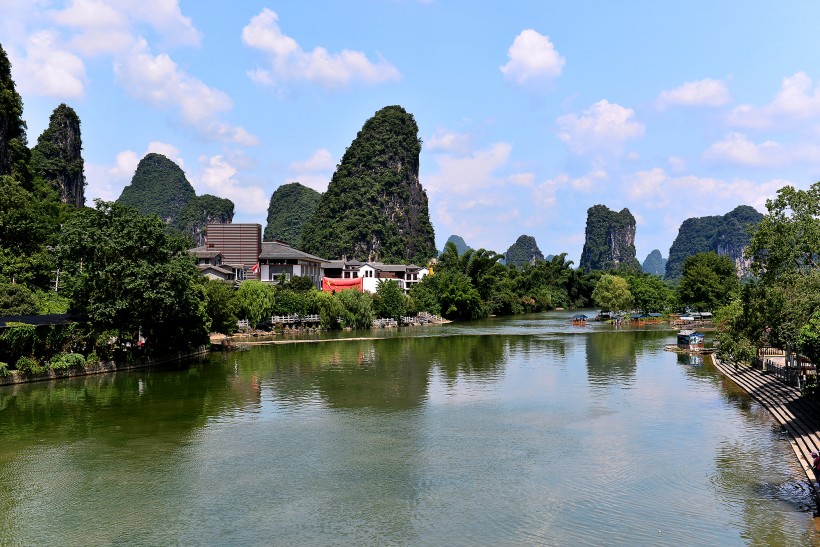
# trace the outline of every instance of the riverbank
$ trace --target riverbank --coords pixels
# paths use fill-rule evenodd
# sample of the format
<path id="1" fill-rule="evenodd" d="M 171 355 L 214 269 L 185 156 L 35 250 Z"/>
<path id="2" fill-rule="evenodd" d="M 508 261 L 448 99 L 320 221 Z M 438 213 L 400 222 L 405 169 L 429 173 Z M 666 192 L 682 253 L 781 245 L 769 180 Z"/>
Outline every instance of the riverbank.
<path id="1" fill-rule="evenodd" d="M 713 364 L 727 378 L 745 391 L 765 408 L 789 434 L 791 438 L 791 446 L 805 475 L 815 500 L 815 516 L 820 518 L 820 488 L 814 485 L 819 479 L 811 469 L 811 451 L 820 450 L 820 405 L 803 397 L 798 389 L 787 385 L 775 377 L 748 366 L 734 367 L 720 361 L 716 356 L 712 356 Z"/>
<path id="2" fill-rule="evenodd" d="M 10 375 L 6 377 L 0 377 L 0 386 L 48 381 L 66 378 L 85 376 L 151 367 L 205 355 L 211 351 L 208 345 L 203 345 L 190 352 L 182 352 L 158 358 L 148 357 L 139 358 L 133 362 L 119 363 L 115 361 L 107 361 L 77 369 L 65 369 L 59 370 L 49 369 L 40 375 L 28 375 L 15 370 L 10 371 Z"/>

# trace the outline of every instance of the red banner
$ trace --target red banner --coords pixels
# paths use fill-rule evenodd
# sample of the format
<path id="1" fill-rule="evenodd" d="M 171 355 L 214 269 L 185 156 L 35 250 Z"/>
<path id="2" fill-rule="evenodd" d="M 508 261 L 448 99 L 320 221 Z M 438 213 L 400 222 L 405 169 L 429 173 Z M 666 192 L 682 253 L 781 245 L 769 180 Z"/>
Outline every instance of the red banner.
<path id="1" fill-rule="evenodd" d="M 337 292 L 343 290 L 348 290 L 353 289 L 363 293 L 362 278 L 345 279 L 339 278 L 330 278 L 322 277 L 322 291 L 330 293 Z"/>

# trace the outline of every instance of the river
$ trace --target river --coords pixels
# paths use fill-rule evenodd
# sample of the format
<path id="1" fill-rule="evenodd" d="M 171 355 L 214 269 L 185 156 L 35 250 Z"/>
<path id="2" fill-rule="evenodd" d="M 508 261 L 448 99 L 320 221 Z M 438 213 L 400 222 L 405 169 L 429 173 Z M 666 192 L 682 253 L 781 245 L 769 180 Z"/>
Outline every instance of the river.
<path id="1" fill-rule="evenodd" d="M 384 339 L 258 346 L 178 366 L 0 388 L 0 545 L 167 545 L 171 544 L 314 545 L 819 545 L 812 522 L 810 499 L 787 438 L 767 413 L 708 364 L 663 350 L 676 336 L 668 327 L 614 328 L 608 325 L 571 326 L 567 311 L 382 332 L 316 335 L 322 339 L 373 336 Z"/>

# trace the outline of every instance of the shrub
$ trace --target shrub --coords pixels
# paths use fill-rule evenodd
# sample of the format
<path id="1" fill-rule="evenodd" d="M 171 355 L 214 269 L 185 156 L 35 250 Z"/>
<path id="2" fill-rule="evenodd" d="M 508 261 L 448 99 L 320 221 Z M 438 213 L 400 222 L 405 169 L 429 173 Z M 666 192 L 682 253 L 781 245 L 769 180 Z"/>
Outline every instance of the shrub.
<path id="1" fill-rule="evenodd" d="M 99 356 L 96 353 L 92 352 L 87 356 L 86 361 L 86 366 L 95 366 L 100 364 L 101 360 Z"/>
<path id="2" fill-rule="evenodd" d="M 0 362 L 0 378 L 7 377 L 12 374 L 9 370 L 7 363 L 4 362 Z"/>
<path id="3" fill-rule="evenodd" d="M 50 362 L 50 367 L 55 370 L 81 369 L 85 366 L 86 362 L 85 358 L 80 354 L 70 353 L 68 354 L 63 354 L 53 357 Z"/>
<path id="4" fill-rule="evenodd" d="M 34 358 L 24 356 L 19 358 L 15 365 L 18 371 L 24 374 L 31 376 L 38 375 L 44 373 L 48 368 L 41 366 Z"/>

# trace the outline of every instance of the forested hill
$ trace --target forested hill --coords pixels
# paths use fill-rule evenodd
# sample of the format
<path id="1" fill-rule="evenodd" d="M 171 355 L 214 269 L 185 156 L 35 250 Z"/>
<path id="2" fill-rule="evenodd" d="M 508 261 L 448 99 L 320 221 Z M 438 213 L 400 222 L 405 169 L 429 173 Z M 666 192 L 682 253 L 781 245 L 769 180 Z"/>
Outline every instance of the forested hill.
<path id="1" fill-rule="evenodd" d="M 538 246 L 534 237 L 527 235 L 521 235 L 511 247 L 507 251 L 505 255 L 505 260 L 507 265 L 513 265 L 519 268 L 529 264 L 533 264 L 537 260 L 544 260 L 544 256 Z"/>
<path id="2" fill-rule="evenodd" d="M 603 205 L 596 205 L 588 209 L 587 221 L 585 232 L 585 241 L 579 266 L 583 271 L 621 269 L 639 271 L 641 267 L 636 257 L 636 251 L 634 245 L 636 230 L 636 223 L 635 219 L 629 210 L 625 208 L 619 212 L 613 211 Z"/>
<path id="3" fill-rule="evenodd" d="M 660 250 L 655 249 L 647 256 L 642 265 L 643 272 L 653 275 L 664 276 L 667 260 L 662 257 Z"/>
<path id="4" fill-rule="evenodd" d="M 134 208 L 144 215 L 156 214 L 167 224 L 173 224 L 181 212 L 195 196 L 194 189 L 187 179 L 183 170 L 174 162 L 162 154 L 154 153 L 149 153 L 140 161 L 130 184 L 124 188 L 117 202 Z"/>
<path id="5" fill-rule="evenodd" d="M 268 241 L 277 240 L 283 241 L 296 248 L 301 248 L 302 231 L 305 224 L 313 215 L 321 197 L 320 193 L 297 182 L 280 185 L 272 195 L 270 200 L 267 217 L 267 222 L 264 232 L 264 240 Z"/>
<path id="6" fill-rule="evenodd" d="M 454 234 L 450 236 L 445 244 L 451 242 L 454 244 L 459 255 L 462 255 L 470 248 L 462 237 Z"/>
<path id="7" fill-rule="evenodd" d="M 183 170 L 174 162 L 162 154 L 149 153 L 140 161 L 130 184 L 124 188 L 117 202 L 134 208 L 144 215 L 157 215 L 170 227 L 186 234 L 194 247 L 204 244 L 204 231 L 206 223 L 230 223 L 234 215 L 234 205 L 232 201 L 207 194 L 197 197 L 193 187 L 187 179 Z"/>
<path id="8" fill-rule="evenodd" d="M 750 206 L 742 205 L 722 216 L 712 216 L 691 218 L 684 221 L 681 225 L 679 232 L 670 249 L 666 269 L 666 279 L 675 280 L 679 279 L 682 273 L 684 260 L 688 257 L 701 252 L 714 252 L 722 256 L 729 256 L 734 262 L 740 276 L 746 273 L 748 265 L 743 253 L 750 241 L 749 229 L 761 221 L 764 216 Z"/>
<path id="9" fill-rule="evenodd" d="M 317 207 L 312 219 L 305 226 L 302 233 L 302 251 L 331 259 L 343 257 L 386 262 L 413 263 L 424 264 L 436 254 L 433 228 L 429 217 L 427 196 L 419 181 L 419 154 L 422 147 L 415 118 L 400 106 L 389 106 L 380 110 L 366 122 L 346 151 Z"/>
<path id="10" fill-rule="evenodd" d="M 56 199 L 65 204 L 80 207 L 85 205 L 84 187 L 86 183 L 84 175 L 84 161 L 81 154 L 82 146 L 79 117 L 72 108 L 63 103 L 54 110 L 50 117 L 48 127 L 40 136 L 36 145 L 32 151 L 32 171 L 43 189 L 54 193 Z"/>

